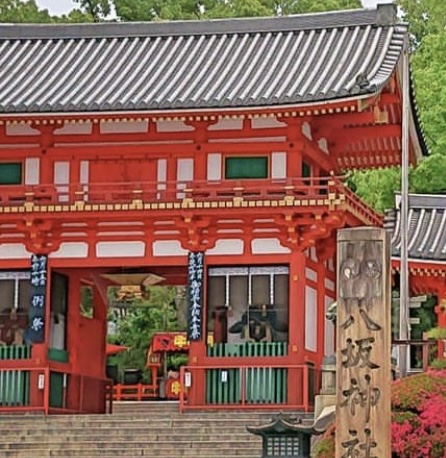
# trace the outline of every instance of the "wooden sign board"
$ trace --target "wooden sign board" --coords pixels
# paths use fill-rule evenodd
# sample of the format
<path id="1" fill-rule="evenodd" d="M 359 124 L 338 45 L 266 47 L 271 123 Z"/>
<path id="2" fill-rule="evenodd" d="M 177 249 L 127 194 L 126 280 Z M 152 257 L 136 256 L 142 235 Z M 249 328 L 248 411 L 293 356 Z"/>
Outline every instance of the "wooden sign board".
<path id="1" fill-rule="evenodd" d="M 198 341 L 202 340 L 203 328 L 203 299 L 204 277 L 204 252 L 189 252 L 188 259 L 188 331 L 187 336 L 189 341 Z"/>
<path id="2" fill-rule="evenodd" d="M 391 378 L 391 318 L 390 241 L 386 230 L 377 228 L 352 228 L 338 231 L 337 292 L 337 395 L 336 422 L 336 458 L 391 458 L 391 407 L 390 400 Z"/>

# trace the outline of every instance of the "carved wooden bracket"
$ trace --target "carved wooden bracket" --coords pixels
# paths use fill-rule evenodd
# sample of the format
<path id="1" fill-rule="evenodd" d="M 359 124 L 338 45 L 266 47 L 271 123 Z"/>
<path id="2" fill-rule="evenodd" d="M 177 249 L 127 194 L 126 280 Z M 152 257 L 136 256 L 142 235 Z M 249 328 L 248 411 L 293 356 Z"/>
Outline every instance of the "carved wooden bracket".
<path id="1" fill-rule="evenodd" d="M 281 232 L 280 241 L 282 245 L 293 250 L 304 250 L 308 248 L 318 246 L 318 241 L 331 237 L 333 229 L 344 227 L 345 223 L 345 215 L 338 213 L 335 214 L 321 215 L 314 215 L 311 221 L 288 214 L 276 217 L 276 223 L 286 230 Z M 319 250 L 321 257 L 326 256 L 325 260 L 330 257 L 330 253 L 334 254 L 335 247 L 331 248 L 331 252 L 328 249 L 331 243 L 327 243 L 327 249 L 324 255 L 322 249 Z M 324 246 L 321 242 L 320 247 Z"/>
<path id="2" fill-rule="evenodd" d="M 55 235 L 53 226 L 51 222 L 39 219 L 29 218 L 25 218 L 25 220 L 17 224 L 17 229 L 25 234 L 25 239 L 24 243 L 27 250 L 32 253 L 47 255 L 59 249 L 61 244 L 61 241 L 59 237 Z"/>
<path id="3" fill-rule="evenodd" d="M 182 248 L 189 251 L 205 251 L 214 247 L 217 240 L 217 235 L 210 230 L 210 218 L 198 217 L 191 215 L 183 214 L 181 219 L 177 220 L 177 227 L 182 229 L 183 234 L 184 234 L 180 241 Z"/>
<path id="4" fill-rule="evenodd" d="M 51 125 L 31 124 L 32 128 L 38 130 L 40 133 L 40 145 L 45 148 L 46 147 L 50 147 L 54 146 L 54 131 L 60 128 L 62 126 L 58 125 Z"/>

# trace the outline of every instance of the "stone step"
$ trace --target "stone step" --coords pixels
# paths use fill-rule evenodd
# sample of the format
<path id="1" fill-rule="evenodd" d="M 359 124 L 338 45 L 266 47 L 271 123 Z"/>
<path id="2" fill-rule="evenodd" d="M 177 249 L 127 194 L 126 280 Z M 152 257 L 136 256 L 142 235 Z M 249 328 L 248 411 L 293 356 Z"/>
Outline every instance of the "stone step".
<path id="1" fill-rule="evenodd" d="M 178 410 L 178 403 L 121 403 L 112 415 L 41 416 L 43 415 L 1 416 L 2 432 L 0 436 L 0 458 L 51 458 L 55 457 L 110 458 L 120 457 L 193 458 L 259 458 L 261 454 L 261 438 L 248 433 L 246 427 L 269 422 L 278 411 L 190 411 L 180 414 Z"/>
<path id="2" fill-rule="evenodd" d="M 11 423 L 2 421 L 1 424 L 6 424 L 11 428 L 18 429 L 48 431 L 78 428 L 103 429 L 128 429 L 133 430 L 136 428 L 143 429 L 166 428 L 181 428 L 190 427 L 194 428 L 207 426 L 219 429 L 231 428 L 231 426 L 238 427 L 246 425 L 256 425 L 264 422 L 257 419 L 231 419 L 225 420 L 201 419 L 185 420 L 177 419 L 179 420 L 149 421 L 141 421 L 111 422 L 86 422 L 88 421 L 57 422 L 53 423 L 49 422 L 39 424 L 37 423 Z"/>
<path id="3" fill-rule="evenodd" d="M 194 449 L 184 450 L 171 450 L 161 451 L 147 450 L 129 447 L 111 450 L 95 450 L 89 451 L 87 456 L 84 450 L 56 451 L 51 451 L 47 449 L 34 449 L 30 454 L 30 450 L 19 451 L 15 450 L 8 450 L 2 451 L 2 458 L 60 458 L 71 457 L 94 458 L 98 457 L 105 458 L 114 458 L 121 457 L 132 458 L 141 457 L 174 458 L 189 457 L 212 458 L 221 458 L 224 454 L 224 458 L 261 458 L 261 450 L 232 450 L 222 452 L 220 448 L 204 449 L 198 451 Z"/>
<path id="4" fill-rule="evenodd" d="M 219 441 L 223 442 L 240 440 L 252 442 L 257 440 L 255 436 L 245 431 L 236 431 L 223 433 L 219 432 L 211 433 L 204 428 L 197 431 L 185 431 L 183 434 L 176 431 L 158 431 L 154 432 L 150 431 L 140 432 L 136 434 L 129 432 L 120 433 L 107 431 L 100 435 L 94 432 L 84 431 L 63 433 L 51 435 L 45 435 L 45 443 L 57 444 L 57 443 L 80 442 L 108 442 L 111 438 L 114 441 L 148 442 L 149 441 L 175 441 L 182 442 L 197 437 L 212 441 Z M 33 433 L 14 432 L 0 435 L 0 449 L 4 444 L 19 443 L 37 444 L 42 442 L 42 434 Z"/>
<path id="5" fill-rule="evenodd" d="M 260 440 L 247 442 L 244 438 L 237 440 L 229 440 L 224 442 L 217 440 L 207 440 L 205 437 L 197 437 L 193 439 L 191 437 L 180 440 L 175 440 L 135 441 L 131 441 L 131 447 L 143 450 L 186 450 L 193 449 L 197 451 L 204 449 L 217 449 L 222 452 L 229 452 L 243 447 L 252 449 L 260 447 Z M 56 443 L 43 441 L 33 443 L 29 442 L 17 442 L 0 444 L 1 453 L 5 450 L 34 450 L 44 445 L 52 451 L 89 450 L 108 450 L 121 449 L 129 445 L 129 441 L 117 441 L 108 439 L 110 440 L 101 442 L 95 441 L 81 441 L 65 442 L 61 441 Z"/>

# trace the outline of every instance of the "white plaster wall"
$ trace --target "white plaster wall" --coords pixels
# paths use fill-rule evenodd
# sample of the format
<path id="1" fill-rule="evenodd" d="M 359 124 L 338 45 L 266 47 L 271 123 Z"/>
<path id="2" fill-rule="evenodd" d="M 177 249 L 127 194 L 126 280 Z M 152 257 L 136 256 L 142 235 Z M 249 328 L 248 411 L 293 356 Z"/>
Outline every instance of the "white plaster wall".
<path id="1" fill-rule="evenodd" d="M 194 160 L 191 158 L 179 158 L 177 162 L 177 189 L 184 189 L 186 186 L 186 182 L 192 182 L 194 175 Z M 177 198 L 184 199 L 184 193 L 177 193 Z"/>
<path id="2" fill-rule="evenodd" d="M 80 183 L 83 184 L 88 184 L 89 182 L 89 161 L 81 161 L 80 164 Z"/>
<path id="3" fill-rule="evenodd" d="M 243 240 L 235 239 L 221 239 L 217 241 L 215 247 L 206 251 L 206 255 L 238 255 L 243 254 L 244 248 L 244 244 Z"/>
<path id="4" fill-rule="evenodd" d="M 312 139 L 311 128 L 310 124 L 308 122 L 304 122 L 302 126 L 302 132 L 304 135 L 306 137 L 311 140 Z"/>
<path id="5" fill-rule="evenodd" d="M 218 153 L 212 153 L 207 155 L 207 178 L 209 181 L 216 180 L 222 180 L 222 154 Z"/>
<path id="6" fill-rule="evenodd" d="M 147 132 L 148 128 L 148 121 L 130 121 L 126 122 L 119 121 L 115 122 L 104 122 L 100 123 L 100 132 L 105 134 L 110 133 L 142 133 Z"/>
<path id="7" fill-rule="evenodd" d="M 305 349 L 312 351 L 317 352 L 317 291 L 313 288 L 306 286 L 305 291 Z"/>
<path id="8" fill-rule="evenodd" d="M 27 158 L 25 161 L 25 175 L 24 180 L 26 185 L 36 185 L 40 183 L 40 158 Z"/>
<path id="9" fill-rule="evenodd" d="M 61 244 L 58 250 L 50 255 L 50 258 L 86 258 L 88 255 L 88 244 L 83 242 L 66 242 Z"/>
<path id="10" fill-rule="evenodd" d="M 335 291 L 335 283 L 331 280 L 326 278 L 325 281 L 325 288 L 330 291 Z"/>
<path id="11" fill-rule="evenodd" d="M 57 185 L 64 185 L 69 183 L 70 163 L 67 161 L 58 161 L 54 163 L 54 183 Z"/>
<path id="12" fill-rule="evenodd" d="M 324 352 L 325 356 L 329 356 L 335 354 L 335 332 L 334 325 L 330 320 L 325 319 L 325 337 Z M 325 296 L 325 313 L 326 313 L 331 304 L 335 301 L 332 297 Z"/>
<path id="13" fill-rule="evenodd" d="M 329 154 L 328 143 L 326 139 L 324 138 L 323 138 L 319 140 L 318 145 L 319 147 L 324 153 Z"/>
<path id="14" fill-rule="evenodd" d="M 157 182 L 158 180 L 157 189 L 160 190 L 165 190 L 166 188 L 167 172 L 167 160 L 165 159 L 158 159 L 157 164 Z"/>
<path id="15" fill-rule="evenodd" d="M 90 134 L 92 131 L 92 124 L 91 122 L 87 122 L 85 123 L 67 123 L 61 128 L 56 130 L 55 133 L 57 135 L 71 135 Z"/>
<path id="16" fill-rule="evenodd" d="M 56 187 L 58 192 L 62 194 L 59 195 L 59 202 L 67 202 L 69 199 L 68 193 L 69 189 L 68 185 L 70 180 L 70 163 L 67 161 L 59 161 L 54 163 L 54 182 L 57 186 Z"/>
<path id="17" fill-rule="evenodd" d="M 271 167 L 271 179 L 282 179 L 286 178 L 287 156 L 285 152 L 272 152 Z"/>
<path id="18" fill-rule="evenodd" d="M 33 129 L 30 125 L 26 124 L 7 124 L 6 127 L 6 133 L 7 135 L 16 136 L 36 136 L 40 135 L 39 131 L 35 129 Z"/>
<path id="19" fill-rule="evenodd" d="M 179 241 L 154 241 L 152 247 L 154 256 L 183 256 L 188 254 L 188 251 L 182 248 Z"/>
<path id="20" fill-rule="evenodd" d="M 0 244 L 0 260 L 13 259 L 18 259 L 29 258 L 31 255 L 31 253 L 27 251 L 24 245 L 19 243 L 15 244 Z"/>
<path id="21" fill-rule="evenodd" d="M 210 131 L 227 130 L 241 130 L 243 126 L 243 120 L 238 118 L 239 119 L 220 119 L 217 123 L 210 126 L 209 129 Z"/>
<path id="22" fill-rule="evenodd" d="M 278 121 L 275 116 L 267 116 L 269 117 L 252 118 L 251 123 L 253 129 L 262 128 L 267 128 L 284 127 L 287 125 L 286 124 Z"/>
<path id="23" fill-rule="evenodd" d="M 158 132 L 175 132 L 188 131 L 192 131 L 195 129 L 191 126 L 187 125 L 182 121 L 158 121 L 157 124 L 157 128 Z"/>
<path id="24" fill-rule="evenodd" d="M 251 248 L 252 254 L 286 254 L 290 253 L 290 249 L 281 245 L 279 239 L 273 238 L 258 238 L 251 241 Z"/>
<path id="25" fill-rule="evenodd" d="M 310 280 L 314 282 L 317 282 L 317 272 L 312 269 L 308 268 L 306 268 L 306 277 L 309 281 Z"/>
<path id="26" fill-rule="evenodd" d="M 123 242 L 98 242 L 96 245 L 96 255 L 98 258 L 123 257 L 140 257 L 144 256 L 145 252 L 145 243 L 141 242 L 121 241 Z"/>

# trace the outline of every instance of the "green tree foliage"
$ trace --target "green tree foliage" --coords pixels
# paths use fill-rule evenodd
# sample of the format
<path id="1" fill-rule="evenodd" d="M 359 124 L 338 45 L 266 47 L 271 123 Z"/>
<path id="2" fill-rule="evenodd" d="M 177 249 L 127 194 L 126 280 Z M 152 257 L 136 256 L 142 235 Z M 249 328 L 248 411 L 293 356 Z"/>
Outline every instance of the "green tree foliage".
<path id="1" fill-rule="evenodd" d="M 410 24 L 410 30 L 414 40 L 415 45 L 419 44 L 426 35 L 437 34 L 442 32 L 446 26 L 446 19 L 444 1 L 442 0 L 398 0 L 396 2 L 401 9 L 402 13 L 402 19 Z"/>
<path id="2" fill-rule="evenodd" d="M 85 15 L 95 22 L 99 22 L 105 20 L 111 13 L 112 9 L 112 5 L 110 0 L 74 0 L 75 3 L 78 4 Z"/>
<path id="3" fill-rule="evenodd" d="M 417 92 L 417 101 L 420 109 L 422 121 L 429 145 L 433 154 L 446 154 L 446 30 L 438 33 L 426 35 L 421 41 L 419 46 L 413 54 L 412 59 L 413 72 L 416 84 Z"/>
<path id="4" fill-rule="evenodd" d="M 116 10 L 117 17 L 125 21 L 142 21 L 165 20 L 217 18 L 240 17 L 270 16 L 311 12 L 316 12 L 342 9 L 357 8 L 361 6 L 360 0 L 321 0 L 317 2 L 310 0 L 111 0 Z"/>
<path id="5" fill-rule="evenodd" d="M 446 193 L 446 182 L 444 172 L 446 169 L 446 20 L 444 0 L 398 0 L 398 5 L 402 8 L 403 19 L 409 23 L 413 41 L 411 62 L 416 91 L 416 97 L 427 142 L 432 155 L 422 161 L 410 174 L 410 191 L 416 193 Z M 358 195 L 380 211 L 386 208 L 393 199 L 393 192 L 401 189 L 394 170 L 384 170 L 379 172 L 373 171 L 355 174 L 352 180 L 356 186 Z M 388 183 L 393 183 L 393 188 Z"/>
<path id="6" fill-rule="evenodd" d="M 0 23 L 61 23 L 68 22 L 77 23 L 90 22 L 94 19 L 92 16 L 78 9 L 72 10 L 68 15 L 56 16 L 52 16 L 47 9 L 40 9 L 35 0 L 0 0 Z"/>
<path id="7" fill-rule="evenodd" d="M 142 369 L 146 366 L 147 352 L 154 333 L 159 332 L 178 330 L 177 312 L 175 302 L 177 295 L 177 290 L 173 287 L 159 287 L 155 286 L 150 288 L 150 296 L 149 300 L 138 300 L 134 302 L 133 307 L 125 317 L 118 320 L 118 333 L 109 340 L 113 343 L 117 343 L 129 347 L 129 351 L 124 352 L 111 358 L 111 362 L 118 365 L 121 371 L 126 368 Z"/>
<path id="8" fill-rule="evenodd" d="M 380 212 L 383 212 L 387 209 L 393 208 L 395 203 L 394 192 L 400 188 L 400 182 L 401 176 L 399 166 L 387 169 L 380 169 L 360 171 L 353 174 L 352 180 L 355 192 L 368 204 Z"/>
<path id="9" fill-rule="evenodd" d="M 25 1 L 19 0 L 0 0 L 0 22 L 5 23 L 26 23 L 30 22 L 35 23 L 45 23 L 54 22 L 54 19 L 46 9 L 40 9 L 34 0 L 29 0 Z"/>

